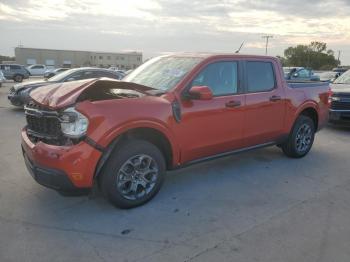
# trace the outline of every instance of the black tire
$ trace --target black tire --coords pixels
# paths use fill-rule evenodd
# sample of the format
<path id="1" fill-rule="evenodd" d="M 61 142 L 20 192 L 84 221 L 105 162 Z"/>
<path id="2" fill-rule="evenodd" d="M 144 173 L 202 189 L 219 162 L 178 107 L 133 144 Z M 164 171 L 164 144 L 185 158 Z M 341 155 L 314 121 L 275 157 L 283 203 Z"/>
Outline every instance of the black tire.
<path id="1" fill-rule="evenodd" d="M 288 139 L 285 143 L 281 145 L 282 150 L 287 157 L 296 158 L 301 158 L 308 154 L 312 147 L 314 141 L 315 133 L 315 125 L 312 119 L 308 116 L 301 115 L 297 119 L 289 135 Z"/>
<path id="2" fill-rule="evenodd" d="M 14 79 L 15 82 L 20 82 L 18 83 L 22 82 L 24 77 L 21 75 L 15 75 L 13 79 Z"/>
<path id="3" fill-rule="evenodd" d="M 99 179 L 101 190 L 103 194 L 111 203 L 120 208 L 126 209 L 136 207 L 144 204 L 152 199 L 159 191 L 163 182 L 166 170 L 166 167 L 164 157 L 159 149 L 155 145 L 143 140 L 135 140 L 137 139 L 123 142 L 114 150 L 103 168 L 102 173 Z M 147 178 L 148 183 L 143 180 L 147 175 L 137 173 L 147 169 L 141 169 L 143 159 L 147 159 L 149 173 L 147 174 L 153 177 L 149 180 Z M 130 189 L 136 184 L 136 191 Z M 141 181 L 147 185 L 137 184 Z M 134 163 L 142 163 L 139 165 L 134 165 Z M 141 158 L 142 162 L 138 162 Z M 154 170 L 158 170 L 157 174 Z"/>

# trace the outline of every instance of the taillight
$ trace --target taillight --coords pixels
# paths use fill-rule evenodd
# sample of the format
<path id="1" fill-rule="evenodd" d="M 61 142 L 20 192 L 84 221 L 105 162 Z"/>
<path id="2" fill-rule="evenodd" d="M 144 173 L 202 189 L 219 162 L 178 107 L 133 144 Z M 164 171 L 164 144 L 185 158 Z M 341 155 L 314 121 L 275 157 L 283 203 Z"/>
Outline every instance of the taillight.
<path id="1" fill-rule="evenodd" d="M 327 98 L 328 102 L 328 105 L 331 105 L 332 101 L 332 97 L 333 93 L 331 89 L 329 87 L 328 94 L 328 100 Z"/>

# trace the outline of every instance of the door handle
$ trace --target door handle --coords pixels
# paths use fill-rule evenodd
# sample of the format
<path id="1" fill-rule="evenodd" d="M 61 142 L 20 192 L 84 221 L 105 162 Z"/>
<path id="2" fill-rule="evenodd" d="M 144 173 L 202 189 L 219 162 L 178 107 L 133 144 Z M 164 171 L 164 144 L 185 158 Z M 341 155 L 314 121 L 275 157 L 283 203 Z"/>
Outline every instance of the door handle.
<path id="1" fill-rule="evenodd" d="M 280 101 L 281 99 L 281 97 L 279 96 L 274 95 L 272 96 L 271 96 L 269 100 L 272 102 Z"/>
<path id="2" fill-rule="evenodd" d="M 226 103 L 225 106 L 231 108 L 238 107 L 242 104 L 241 103 L 240 101 L 230 101 Z"/>

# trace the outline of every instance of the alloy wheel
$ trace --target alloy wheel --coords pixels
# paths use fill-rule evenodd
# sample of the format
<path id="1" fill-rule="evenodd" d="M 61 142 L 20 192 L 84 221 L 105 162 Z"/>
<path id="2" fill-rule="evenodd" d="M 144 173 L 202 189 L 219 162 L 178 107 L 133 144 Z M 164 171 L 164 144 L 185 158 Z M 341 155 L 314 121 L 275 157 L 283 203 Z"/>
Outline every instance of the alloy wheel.
<path id="1" fill-rule="evenodd" d="M 305 123 L 304 124 L 300 126 L 297 132 L 295 143 L 296 143 L 296 148 L 299 153 L 303 153 L 307 151 L 310 147 L 312 142 L 312 138 L 313 134 L 311 126 Z"/>
<path id="2" fill-rule="evenodd" d="M 123 197 L 129 200 L 137 200 L 149 194 L 154 188 L 159 174 L 158 175 L 159 170 L 156 162 L 151 156 L 143 154 L 130 157 L 121 167 L 118 172 L 117 179 L 117 190 L 121 193 Z"/>

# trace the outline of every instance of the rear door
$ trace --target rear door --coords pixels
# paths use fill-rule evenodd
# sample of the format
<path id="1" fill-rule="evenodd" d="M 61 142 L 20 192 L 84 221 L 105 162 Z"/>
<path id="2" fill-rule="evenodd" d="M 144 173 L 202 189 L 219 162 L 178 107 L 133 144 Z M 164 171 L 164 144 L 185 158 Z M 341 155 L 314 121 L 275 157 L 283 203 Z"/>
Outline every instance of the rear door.
<path id="1" fill-rule="evenodd" d="M 181 153 L 181 161 L 184 163 L 196 159 L 228 151 L 242 147 L 243 124 L 244 95 L 240 86 L 241 70 L 241 63 L 238 61 L 217 61 L 211 63 L 203 68 L 193 79 L 188 88 L 195 86 L 207 86 L 212 90 L 214 97 L 210 100 L 181 100 L 182 119 L 174 128 L 176 134 L 183 149 Z"/>
<path id="2" fill-rule="evenodd" d="M 245 62 L 245 89 L 246 95 L 245 118 L 245 127 L 244 131 L 245 145 L 248 146 L 252 146 L 274 141 L 280 138 L 283 130 L 285 113 L 285 93 L 281 79 L 278 80 L 275 73 L 279 65 L 274 61 L 269 62 L 262 60 L 249 60 Z"/>

